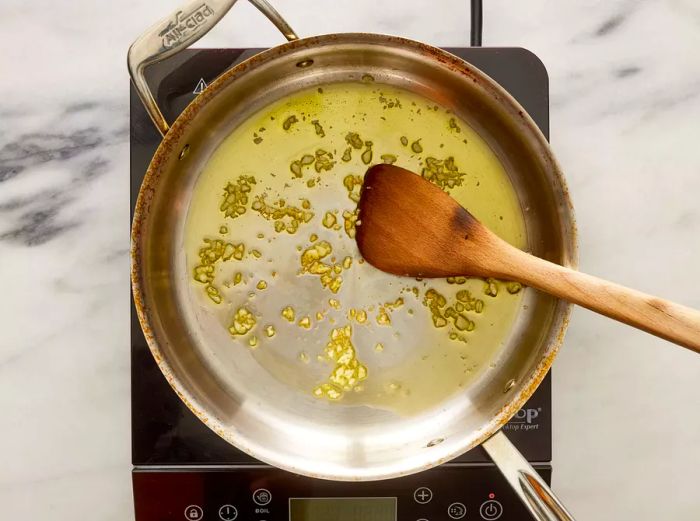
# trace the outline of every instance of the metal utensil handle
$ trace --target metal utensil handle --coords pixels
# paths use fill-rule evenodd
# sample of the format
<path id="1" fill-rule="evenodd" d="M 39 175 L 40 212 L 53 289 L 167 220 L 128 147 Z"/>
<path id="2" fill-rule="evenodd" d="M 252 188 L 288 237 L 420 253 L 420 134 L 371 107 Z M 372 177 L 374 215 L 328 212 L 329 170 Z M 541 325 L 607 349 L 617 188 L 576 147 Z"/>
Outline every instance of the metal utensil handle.
<path id="1" fill-rule="evenodd" d="M 521 500 L 527 507 L 535 519 L 539 521 L 574 521 L 573 517 L 538 474 L 517 449 L 503 433 L 500 431 L 485 441 L 482 445 Z"/>
<path id="2" fill-rule="evenodd" d="M 127 59 L 129 73 L 139 96 L 147 111 L 160 133 L 164 136 L 170 127 L 158 106 L 145 78 L 144 71 L 147 66 L 167 58 L 187 48 L 211 30 L 238 0 L 191 0 L 177 10 L 170 16 L 165 18 L 154 25 L 133 42 L 129 49 Z M 248 0 L 260 11 L 280 30 L 287 40 L 297 40 L 298 36 L 277 11 L 265 0 Z"/>

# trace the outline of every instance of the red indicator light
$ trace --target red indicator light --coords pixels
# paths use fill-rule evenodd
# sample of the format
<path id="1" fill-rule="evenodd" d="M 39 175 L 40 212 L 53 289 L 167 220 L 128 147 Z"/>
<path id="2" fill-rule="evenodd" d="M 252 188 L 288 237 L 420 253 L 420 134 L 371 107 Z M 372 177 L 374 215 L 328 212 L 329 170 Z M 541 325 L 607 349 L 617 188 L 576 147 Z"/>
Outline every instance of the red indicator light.
<path id="1" fill-rule="evenodd" d="M 495 494 L 493 493 L 489 493 L 488 497 L 490 498 L 488 499 L 493 499 L 495 498 Z"/>

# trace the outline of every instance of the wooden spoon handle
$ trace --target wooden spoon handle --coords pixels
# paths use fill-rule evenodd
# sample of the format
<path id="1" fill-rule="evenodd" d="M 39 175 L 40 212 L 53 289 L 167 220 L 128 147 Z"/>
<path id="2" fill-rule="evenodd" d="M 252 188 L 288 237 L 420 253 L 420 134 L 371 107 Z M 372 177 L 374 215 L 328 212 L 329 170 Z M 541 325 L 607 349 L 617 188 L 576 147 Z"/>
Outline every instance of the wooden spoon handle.
<path id="1" fill-rule="evenodd" d="M 700 311 L 634 290 L 608 281 L 561 266 L 533 256 L 515 249 L 513 262 L 504 262 L 503 276 L 522 283 L 645 331 L 700 353 Z"/>

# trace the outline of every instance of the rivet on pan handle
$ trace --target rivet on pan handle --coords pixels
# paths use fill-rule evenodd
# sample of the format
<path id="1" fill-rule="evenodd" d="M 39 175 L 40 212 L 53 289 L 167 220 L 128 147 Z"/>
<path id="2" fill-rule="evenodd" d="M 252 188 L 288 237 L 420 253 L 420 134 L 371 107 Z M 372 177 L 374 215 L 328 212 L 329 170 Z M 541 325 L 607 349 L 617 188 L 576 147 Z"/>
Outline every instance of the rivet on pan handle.
<path id="1" fill-rule="evenodd" d="M 147 66 L 167 58 L 187 48 L 211 30 L 238 0 L 192 0 L 181 7 L 170 16 L 160 21 L 145 32 L 130 46 L 127 58 L 129 73 L 140 98 L 159 132 L 164 136 L 170 128 L 157 104 L 144 76 L 144 71 Z M 248 0 L 276 26 L 289 41 L 298 39 L 297 35 L 277 11 L 265 0 Z"/>
<path id="2" fill-rule="evenodd" d="M 574 519 L 544 481 L 510 441 L 505 434 L 500 431 L 485 441 L 482 445 L 521 500 L 530 511 L 534 519 L 541 521 L 574 521 Z"/>

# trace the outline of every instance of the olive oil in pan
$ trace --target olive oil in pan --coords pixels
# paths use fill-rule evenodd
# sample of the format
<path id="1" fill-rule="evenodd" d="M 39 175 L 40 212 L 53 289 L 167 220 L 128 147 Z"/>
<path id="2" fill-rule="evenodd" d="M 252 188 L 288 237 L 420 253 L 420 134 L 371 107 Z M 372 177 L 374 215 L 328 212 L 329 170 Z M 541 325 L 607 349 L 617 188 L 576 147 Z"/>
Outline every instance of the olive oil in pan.
<path id="1" fill-rule="evenodd" d="M 382 273 L 363 261 L 354 242 L 356 206 L 364 173 L 370 164 L 388 161 L 421 174 L 448 192 L 503 239 L 520 248 L 525 248 L 524 221 L 516 195 L 500 162 L 485 142 L 460 118 L 431 101 L 403 90 L 371 82 L 330 84 L 310 89 L 276 102 L 250 118 L 226 138 L 208 162 L 196 184 L 187 219 L 184 244 L 190 280 L 190 295 L 202 312 L 215 316 L 222 330 L 229 330 L 230 345 L 215 354 L 218 359 L 232 359 L 249 349 L 263 370 L 293 388 L 339 407 L 367 405 L 408 415 L 428 410 L 458 392 L 490 364 L 512 325 L 522 300 L 519 285 L 476 279 L 423 280 L 403 279 Z"/>

